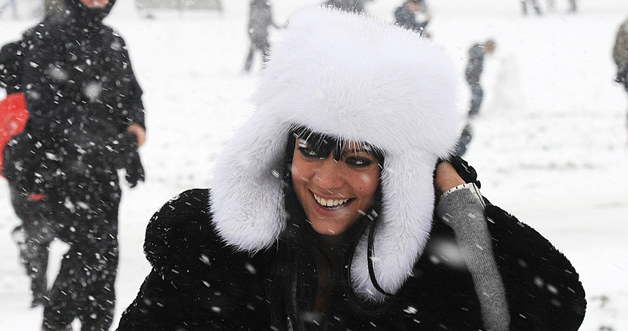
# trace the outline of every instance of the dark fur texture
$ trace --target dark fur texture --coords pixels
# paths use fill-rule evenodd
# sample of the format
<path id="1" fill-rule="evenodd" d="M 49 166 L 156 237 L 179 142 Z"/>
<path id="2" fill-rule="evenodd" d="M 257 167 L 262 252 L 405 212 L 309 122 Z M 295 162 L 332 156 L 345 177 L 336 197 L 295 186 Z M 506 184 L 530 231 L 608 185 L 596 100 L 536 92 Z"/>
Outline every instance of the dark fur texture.
<path id="1" fill-rule="evenodd" d="M 276 246 L 253 255 L 237 251 L 222 242 L 210 220 L 208 201 L 209 190 L 196 189 L 185 192 L 167 204 L 154 215 L 147 229 L 145 251 L 154 269 L 146 279 L 136 299 L 126 310 L 119 325 L 120 330 L 267 330 L 273 327 L 282 330 L 288 327 L 271 318 L 278 313 L 272 310 L 267 290 L 272 286 L 289 289 L 291 284 L 270 284 L 274 272 L 283 272 L 271 266 L 281 266 L 282 262 Z M 455 243 L 452 230 L 440 220 L 435 220 L 432 233 L 424 254 L 416 264 L 413 273 L 396 295 L 384 305 L 374 307 L 361 302 L 348 287 L 341 284 L 335 290 L 337 300 L 321 328 L 364 330 L 372 329 L 395 330 L 436 330 L 444 327 L 449 330 L 477 330 L 483 328 L 478 300 L 475 294 L 471 277 L 466 269 L 449 265 L 437 245 L 444 240 Z M 499 270 L 504 281 L 511 315 L 511 330 L 577 330 L 582 321 L 586 304 L 583 290 L 577 274 L 567 259 L 538 233 L 497 207 L 488 204 L 486 211 Z"/>

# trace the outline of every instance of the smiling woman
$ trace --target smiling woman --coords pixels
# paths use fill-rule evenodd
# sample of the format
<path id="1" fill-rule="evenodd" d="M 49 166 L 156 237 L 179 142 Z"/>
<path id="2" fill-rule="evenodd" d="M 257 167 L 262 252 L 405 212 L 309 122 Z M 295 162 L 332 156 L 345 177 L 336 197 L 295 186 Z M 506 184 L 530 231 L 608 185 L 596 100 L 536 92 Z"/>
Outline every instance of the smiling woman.
<path id="1" fill-rule="evenodd" d="M 169 202 L 152 217 L 146 232 L 145 252 L 153 267 L 132 304 L 124 312 L 118 330 L 347 330 L 577 330 L 585 312 L 584 291 L 570 262 L 539 234 L 481 197 L 474 170 L 461 158 L 449 158 L 456 145 L 456 72 L 440 47 L 410 31 L 364 16 L 322 8 L 305 10 L 292 18 L 282 41 L 274 49 L 255 96 L 256 112 L 235 134 L 216 163 L 212 188 L 188 190 Z"/>
<path id="2" fill-rule="evenodd" d="M 293 186 L 296 195 L 306 214 L 309 221 L 316 232 L 326 235 L 337 235 L 342 233 L 371 209 L 375 201 L 376 192 L 379 185 L 380 169 L 383 163 L 379 161 L 374 149 L 359 143 L 348 143 L 342 144 L 331 138 L 312 133 L 302 129 L 295 132 L 291 139 L 295 139 L 291 171 Z"/>

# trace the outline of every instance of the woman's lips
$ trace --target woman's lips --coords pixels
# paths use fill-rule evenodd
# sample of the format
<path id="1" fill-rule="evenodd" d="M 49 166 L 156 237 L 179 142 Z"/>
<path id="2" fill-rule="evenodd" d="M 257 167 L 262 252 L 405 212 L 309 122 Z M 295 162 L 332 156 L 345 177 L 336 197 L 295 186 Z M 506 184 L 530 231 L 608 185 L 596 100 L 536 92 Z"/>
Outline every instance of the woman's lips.
<path id="1" fill-rule="evenodd" d="M 341 198 L 343 199 L 333 198 L 326 198 L 318 195 L 312 192 L 312 195 L 314 199 L 318 205 L 319 206 L 325 209 L 330 210 L 339 209 L 344 207 L 352 201 L 354 199 Z"/>

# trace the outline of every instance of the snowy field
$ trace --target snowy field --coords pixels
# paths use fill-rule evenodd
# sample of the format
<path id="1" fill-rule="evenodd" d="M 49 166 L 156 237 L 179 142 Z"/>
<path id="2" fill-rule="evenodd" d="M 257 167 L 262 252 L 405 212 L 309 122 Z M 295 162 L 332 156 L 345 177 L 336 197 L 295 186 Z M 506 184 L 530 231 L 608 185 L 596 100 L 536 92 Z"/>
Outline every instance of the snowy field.
<path id="1" fill-rule="evenodd" d="M 541 17 L 521 15 L 519 0 L 433 0 L 429 2 L 434 18 L 429 27 L 435 42 L 447 50 L 459 67 L 461 85 L 468 46 L 492 36 L 497 42 L 497 52 L 487 60 L 483 80 L 485 100 L 480 116 L 474 120 L 475 136 L 465 157 L 478 171 L 485 196 L 543 234 L 568 256 L 579 272 L 586 291 L 589 306 L 582 330 L 628 330 L 628 141 L 625 117 L 628 104 L 626 94 L 614 81 L 615 68 L 610 55 L 617 27 L 628 15 L 628 2 L 624 0 L 583 0 L 578 14 L 567 14 L 567 1 L 556 1 L 557 9 Z M 119 0 L 107 22 L 124 36 L 129 46 L 135 72 L 144 90 L 149 136 L 142 153 L 148 181 L 133 190 L 125 190 L 120 215 L 121 259 L 116 287 L 118 298 L 115 326 L 122 311 L 132 300 L 150 267 L 141 253 L 145 227 L 152 213 L 170 198 L 186 188 L 211 186 L 211 171 L 216 157 L 231 134 L 254 110 L 248 99 L 258 80 L 259 61 L 252 75 L 243 74 L 242 69 L 248 45 L 246 33 L 247 0 L 223 0 L 224 11 L 195 13 L 158 12 L 155 19 L 143 19 L 135 11 L 132 0 Z M 18 254 L 9 234 L 18 221 L 11 209 L 6 184 L 0 182 L 0 283 L 0 330 L 39 330 L 42 308 L 30 309 L 29 283 L 18 261 Z M 18 39 L 21 32 L 38 21 L 32 16 L 13 21 L 6 11 L 0 18 L 0 43 Z M 283 24 L 294 11 L 317 0 L 274 0 L 276 22 Z M 392 11 L 402 0 L 375 0 L 366 7 L 370 14 L 392 21 Z M 54 243 L 50 272 L 54 272 L 65 245 Z M 461 124 L 470 94 L 463 84 L 460 95 Z M 273 39 L 280 38 L 281 31 L 273 32 Z"/>

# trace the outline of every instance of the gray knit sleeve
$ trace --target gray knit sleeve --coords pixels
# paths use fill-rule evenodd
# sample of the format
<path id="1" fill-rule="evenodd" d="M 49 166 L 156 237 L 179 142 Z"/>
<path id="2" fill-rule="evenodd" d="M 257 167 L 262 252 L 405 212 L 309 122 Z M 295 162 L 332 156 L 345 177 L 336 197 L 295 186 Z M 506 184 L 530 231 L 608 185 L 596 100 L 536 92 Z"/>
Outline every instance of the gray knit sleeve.
<path id="1" fill-rule="evenodd" d="M 485 328 L 492 331 L 509 330 L 510 317 L 505 293 L 505 289 L 495 261 L 492 246 L 491 236 L 488 229 L 484 212 L 484 203 L 477 187 L 470 183 L 455 188 L 444 193 L 441 197 L 436 209 L 437 215 L 453 229 L 460 251 L 474 282 L 475 288 L 480 304 Z"/>

